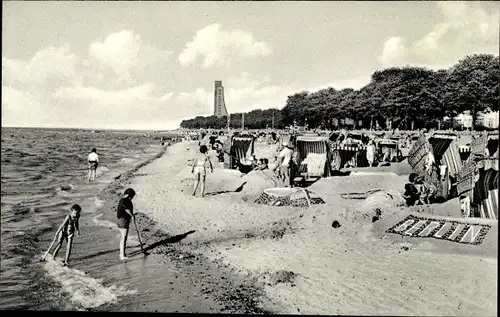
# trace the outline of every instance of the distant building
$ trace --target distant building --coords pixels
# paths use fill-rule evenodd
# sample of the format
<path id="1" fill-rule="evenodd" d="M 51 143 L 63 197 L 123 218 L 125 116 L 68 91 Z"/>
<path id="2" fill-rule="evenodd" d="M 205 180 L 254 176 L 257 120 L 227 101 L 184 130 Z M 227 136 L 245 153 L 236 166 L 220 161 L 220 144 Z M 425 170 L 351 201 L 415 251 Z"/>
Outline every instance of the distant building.
<path id="1" fill-rule="evenodd" d="M 481 122 L 484 127 L 491 128 L 498 128 L 499 126 L 499 111 L 491 111 L 493 112 L 489 112 L 482 114 L 482 122 Z"/>
<path id="2" fill-rule="evenodd" d="M 225 104 L 224 95 L 224 88 L 222 85 L 222 81 L 215 81 L 214 92 L 214 116 L 218 117 L 219 118 L 224 116 L 228 116 L 228 112 Z"/>
<path id="3" fill-rule="evenodd" d="M 486 111 L 477 113 L 476 122 L 476 126 L 480 126 L 488 128 L 494 129 L 499 127 L 499 111 L 492 111 L 488 109 Z M 465 111 L 454 118 L 455 126 L 459 126 L 465 129 L 472 129 L 473 117 L 469 111 Z M 450 120 L 450 117 L 444 117 L 444 121 Z"/>
<path id="4" fill-rule="evenodd" d="M 470 113 L 470 111 L 465 111 L 454 118 L 457 124 L 463 128 L 468 129 L 472 128 L 473 124 L 473 117 Z"/>

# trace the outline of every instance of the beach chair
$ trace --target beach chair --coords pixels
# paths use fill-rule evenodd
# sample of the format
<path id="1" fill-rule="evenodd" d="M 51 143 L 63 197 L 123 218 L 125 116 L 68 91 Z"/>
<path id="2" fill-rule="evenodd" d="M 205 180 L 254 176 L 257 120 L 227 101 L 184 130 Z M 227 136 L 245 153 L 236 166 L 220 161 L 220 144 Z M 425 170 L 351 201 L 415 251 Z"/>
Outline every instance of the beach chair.
<path id="1" fill-rule="evenodd" d="M 248 165 L 247 158 L 251 156 L 254 151 L 254 147 L 255 137 L 248 135 L 241 135 L 235 136 L 233 135 L 230 139 L 231 146 L 229 150 L 229 168 L 233 169 L 240 165 Z"/>
<path id="2" fill-rule="evenodd" d="M 469 207 L 463 216 L 466 217 L 473 217 L 493 219 L 498 219 L 498 194 L 499 182 L 498 163 L 499 165 L 498 157 L 492 157 L 476 156 L 472 153 L 471 158 L 463 166 L 457 177 L 457 192 L 458 196 L 469 201 Z"/>
<path id="3" fill-rule="evenodd" d="M 349 164 L 353 167 L 366 167 L 369 165 L 366 156 L 366 146 L 360 143 L 344 144 L 330 143 L 330 149 L 332 154 L 332 158 L 331 162 L 334 164 L 331 167 L 332 170 L 339 170 Z"/>
<path id="4" fill-rule="evenodd" d="M 377 153 L 379 157 L 379 161 L 383 161 L 383 158 L 386 153 L 390 154 L 388 158 L 389 162 L 397 162 L 401 161 L 401 153 L 399 147 L 399 140 L 387 139 L 383 139 L 378 141 L 377 146 Z"/>
<path id="5" fill-rule="evenodd" d="M 459 148 L 457 140 L 457 135 L 452 133 L 432 133 L 427 136 L 422 133 L 411 149 L 408 155 L 408 161 L 414 172 L 423 177 L 428 181 L 434 184 L 438 189 L 438 196 L 448 199 L 452 197 L 452 185 L 456 179 L 462 167 L 462 161 L 460 157 Z M 430 148 L 434 157 L 436 162 L 440 162 L 446 166 L 446 174 L 442 180 L 434 170 L 429 176 L 425 170 L 425 163 L 428 152 L 425 148 Z"/>
<path id="6" fill-rule="evenodd" d="M 330 176 L 330 164 L 328 140 L 326 137 L 310 136 L 297 136 L 294 146 L 297 152 L 297 162 L 298 170 L 292 177 L 292 181 L 294 185 L 296 184 L 304 186 L 313 183 L 322 177 Z"/>
<path id="7" fill-rule="evenodd" d="M 347 134 L 347 138 L 350 138 L 363 145 L 367 145 L 369 138 L 365 133 L 359 132 L 350 132 L 348 133 Z"/>

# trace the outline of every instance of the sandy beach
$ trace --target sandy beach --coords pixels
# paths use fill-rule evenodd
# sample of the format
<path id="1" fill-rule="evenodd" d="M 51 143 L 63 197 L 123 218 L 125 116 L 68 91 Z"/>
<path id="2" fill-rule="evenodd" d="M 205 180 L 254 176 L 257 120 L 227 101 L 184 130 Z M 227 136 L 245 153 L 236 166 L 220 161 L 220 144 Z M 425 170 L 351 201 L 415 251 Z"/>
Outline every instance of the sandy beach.
<path id="1" fill-rule="evenodd" d="M 496 221 L 484 221 L 491 227 L 482 245 L 468 245 L 434 239 L 395 238 L 385 232 L 388 226 L 394 225 L 402 216 L 413 214 L 451 217 L 442 210 L 453 203 L 417 209 L 398 207 L 402 199 L 399 192 L 407 177 L 393 172 L 358 172 L 347 176 L 322 179 L 308 188 L 323 199 L 326 203 L 307 207 L 277 207 L 257 204 L 253 202 L 263 189 L 272 187 L 273 181 L 265 175 L 240 175 L 235 171 L 217 169 L 207 177 L 207 197 L 191 197 L 193 181 L 188 164 L 197 152 L 197 144 L 193 142 L 182 142 L 169 147 L 164 155 L 137 170 L 123 186 L 136 189 L 135 207 L 140 216 L 143 239 L 153 254 L 149 257 L 164 256 L 168 267 L 178 259 L 190 258 L 191 266 L 184 266 L 194 283 L 199 285 L 220 303 L 228 302 L 228 292 L 235 296 L 234 305 L 244 297 L 251 302 L 247 307 L 274 313 L 301 314 L 481 315 L 494 315 L 497 310 L 497 226 Z M 376 188 L 380 191 L 364 199 L 344 199 L 343 194 L 350 192 L 366 192 Z M 172 245 L 162 240 L 152 244 L 150 240 L 158 231 L 178 239 Z M 373 208 L 382 210 L 382 221 L 372 224 Z M 216 276 L 227 273 L 230 281 L 210 280 L 209 271 Z M 215 304 L 208 312 L 225 311 Z M 342 225 L 336 229 L 331 225 L 336 219 Z M 166 307 L 156 304 L 158 311 L 169 311 Z M 261 151 L 272 157 L 273 152 L 269 148 Z M 240 308 L 231 312 L 246 312 L 240 304 Z M 244 183 L 238 192 L 233 192 Z"/>

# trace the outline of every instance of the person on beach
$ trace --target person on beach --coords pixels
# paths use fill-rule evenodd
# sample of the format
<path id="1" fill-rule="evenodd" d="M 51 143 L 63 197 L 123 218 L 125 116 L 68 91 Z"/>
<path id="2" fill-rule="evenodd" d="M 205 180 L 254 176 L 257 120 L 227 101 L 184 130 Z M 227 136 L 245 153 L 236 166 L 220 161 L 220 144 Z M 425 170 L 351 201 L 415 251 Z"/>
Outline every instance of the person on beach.
<path id="1" fill-rule="evenodd" d="M 425 170 L 429 176 L 432 175 L 433 171 L 433 167 L 435 167 L 436 163 L 434 155 L 430 146 L 425 147 L 427 151 L 427 155 L 425 159 Z"/>
<path id="2" fill-rule="evenodd" d="M 366 157 L 370 168 L 371 166 L 372 168 L 375 158 L 375 153 L 376 149 L 373 140 L 370 140 L 366 148 Z"/>
<path id="3" fill-rule="evenodd" d="M 259 170 L 259 171 L 268 169 L 269 160 L 266 158 L 263 158 L 259 159 L 259 164 L 254 169 L 254 171 Z"/>
<path id="4" fill-rule="evenodd" d="M 120 260 L 124 260 L 128 259 L 125 253 L 126 245 L 130 223 L 135 216 L 133 212 L 133 208 L 132 199 L 136 196 L 135 189 L 129 188 L 125 190 L 123 197 L 120 200 L 118 204 L 117 211 L 118 227 L 120 231 L 121 236 L 120 243 Z"/>
<path id="5" fill-rule="evenodd" d="M 417 200 L 418 202 L 418 195 L 415 195 L 419 192 L 418 191 L 416 188 L 416 187 L 409 183 L 406 183 L 404 187 L 406 189 L 405 190 L 402 196 L 405 200 L 406 204 L 407 207 L 414 206 L 416 202 Z"/>
<path id="6" fill-rule="evenodd" d="M 254 153 L 252 153 L 249 160 L 250 164 L 252 169 L 254 169 L 259 166 L 260 166 L 260 165 L 259 161 Z"/>
<path id="7" fill-rule="evenodd" d="M 207 154 L 208 150 L 207 146 L 203 145 L 200 148 L 200 153 L 201 153 L 198 157 L 194 159 L 192 168 L 192 172 L 197 176 L 196 184 L 195 182 L 193 193 L 192 195 L 195 196 L 200 181 L 202 182 L 201 187 L 201 197 L 204 197 L 205 192 L 206 174 L 206 165 L 208 161 L 212 173 L 214 171 L 213 166 L 211 160 Z"/>
<path id="8" fill-rule="evenodd" d="M 276 156 L 274 156 L 274 160 L 273 162 L 268 164 L 268 168 L 274 172 L 276 172 L 277 169 L 279 165 L 278 164 L 278 157 Z"/>
<path id="9" fill-rule="evenodd" d="M 280 159 L 280 166 L 282 177 L 285 187 L 287 187 L 290 183 L 290 171 L 292 160 L 292 158 L 293 152 L 288 145 L 288 143 L 284 142 L 283 144 L 284 148 L 280 153 L 279 157 Z"/>
<path id="10" fill-rule="evenodd" d="M 261 170 L 263 162 L 263 159 L 259 159 L 257 164 L 255 165 L 253 164 L 252 166 L 256 166 L 253 169 L 254 171 L 259 170 Z"/>
<path id="11" fill-rule="evenodd" d="M 269 169 L 269 160 L 267 158 L 263 158 L 262 161 L 261 170 L 264 170 Z"/>
<path id="12" fill-rule="evenodd" d="M 433 184 L 427 181 L 425 181 L 421 178 L 419 178 L 419 183 L 421 184 L 420 193 L 420 202 L 423 204 L 430 204 L 434 203 L 436 197 L 437 191 L 437 187 Z"/>
<path id="13" fill-rule="evenodd" d="M 96 148 L 93 148 L 91 152 L 88 156 L 89 172 L 88 177 L 88 181 L 91 182 L 95 180 L 96 176 L 96 171 L 98 166 L 99 160 L 98 154 L 95 152 L 97 151 Z"/>
<path id="14" fill-rule="evenodd" d="M 61 247 L 65 240 L 67 241 L 66 255 L 62 266 L 68 266 L 69 260 L 71 253 L 73 240 L 75 232 L 80 235 L 79 225 L 79 221 L 80 215 L 82 209 L 80 205 L 74 204 L 71 208 L 70 212 L 65 218 L 62 223 L 59 227 L 55 234 L 54 241 L 57 239 L 58 242 L 52 254 L 53 258 L 55 259 Z M 52 245 L 51 245 L 42 259 L 44 261 L 46 256 L 50 251 Z"/>

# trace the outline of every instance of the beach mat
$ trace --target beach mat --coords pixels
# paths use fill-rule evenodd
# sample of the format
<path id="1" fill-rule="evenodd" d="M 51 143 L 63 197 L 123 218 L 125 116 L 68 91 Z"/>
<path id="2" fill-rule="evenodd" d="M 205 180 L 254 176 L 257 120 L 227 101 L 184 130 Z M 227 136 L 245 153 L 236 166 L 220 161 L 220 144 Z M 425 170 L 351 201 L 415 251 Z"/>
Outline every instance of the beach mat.
<path id="1" fill-rule="evenodd" d="M 440 253 L 455 253 L 477 255 L 489 257 L 497 257 L 498 237 L 498 222 L 490 220 L 477 218 L 463 218 L 449 217 L 401 210 L 400 212 L 389 215 L 382 215 L 382 218 L 373 224 L 372 233 L 377 238 L 388 239 L 396 243 L 404 243 L 409 245 L 413 248 L 425 250 Z"/>

